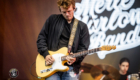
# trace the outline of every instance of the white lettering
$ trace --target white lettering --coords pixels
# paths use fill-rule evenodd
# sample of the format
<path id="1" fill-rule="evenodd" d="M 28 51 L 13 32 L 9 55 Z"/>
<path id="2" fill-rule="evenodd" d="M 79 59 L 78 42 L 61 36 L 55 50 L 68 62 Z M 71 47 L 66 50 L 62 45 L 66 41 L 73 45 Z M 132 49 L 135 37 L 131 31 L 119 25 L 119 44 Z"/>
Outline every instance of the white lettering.
<path id="1" fill-rule="evenodd" d="M 76 8 L 75 15 L 74 15 L 77 19 L 81 20 L 87 24 L 88 26 L 89 32 L 91 36 L 90 35 L 90 39 L 91 45 L 90 43 L 89 49 L 91 49 L 99 47 L 103 45 L 115 45 L 117 46 L 117 50 L 107 51 L 98 52 L 97 56 L 98 55 L 100 59 L 104 59 L 107 54 L 119 51 L 130 49 L 136 47 L 140 45 L 140 8 L 135 8 L 137 9 L 131 8 L 136 0 L 82 0 L 81 3 L 76 3 Z M 121 32 L 115 31 L 118 29 L 126 29 L 129 24 L 129 27 L 134 27 L 133 30 L 128 31 L 127 33 L 123 31 Z M 110 11 L 113 13 L 109 14 L 106 15 L 108 16 L 101 16 L 98 14 L 101 14 L 106 11 Z M 108 33 L 107 31 L 113 32 L 113 34 L 105 34 Z M 119 33 L 114 33 L 114 32 L 118 32 Z M 109 15 L 111 16 L 109 17 L 108 17 Z M 130 11 L 125 11 L 128 10 Z"/>

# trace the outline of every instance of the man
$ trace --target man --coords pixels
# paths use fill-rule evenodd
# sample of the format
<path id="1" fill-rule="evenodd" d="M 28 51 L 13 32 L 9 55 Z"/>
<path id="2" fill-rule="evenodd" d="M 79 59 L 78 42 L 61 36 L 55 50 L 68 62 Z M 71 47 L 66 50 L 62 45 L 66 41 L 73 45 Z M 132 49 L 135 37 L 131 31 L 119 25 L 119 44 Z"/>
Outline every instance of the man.
<path id="1" fill-rule="evenodd" d="M 49 56 L 48 50 L 55 51 L 63 47 L 68 47 L 69 38 L 70 38 L 71 31 L 74 21 L 75 17 L 74 19 L 75 4 L 75 0 L 58 0 L 57 4 L 58 4 L 59 9 L 61 13 L 62 14 L 56 15 L 51 15 L 46 21 L 38 37 L 37 43 L 38 51 L 44 57 L 46 61 L 46 65 L 50 65 L 51 64 L 55 61 L 53 57 L 50 54 Z M 85 50 L 87 50 L 89 46 L 90 42 L 89 34 L 88 29 L 86 24 L 80 21 L 79 20 L 77 27 L 76 34 L 75 32 L 75 37 L 73 43 L 73 45 L 71 49 L 71 54 Z M 48 80 L 77 80 L 77 78 L 73 75 L 79 73 L 80 64 L 84 58 L 84 56 L 76 58 L 69 57 L 65 58 L 69 61 L 68 62 L 64 64 L 69 67 L 69 70 L 66 72 L 57 72 L 51 76 L 45 79 Z"/>
<path id="2" fill-rule="evenodd" d="M 119 67 L 120 68 L 119 72 L 121 76 L 120 75 L 120 80 L 127 80 L 127 76 L 131 73 L 129 72 L 128 71 L 130 63 L 130 62 L 128 58 L 123 58 L 120 60 Z"/>

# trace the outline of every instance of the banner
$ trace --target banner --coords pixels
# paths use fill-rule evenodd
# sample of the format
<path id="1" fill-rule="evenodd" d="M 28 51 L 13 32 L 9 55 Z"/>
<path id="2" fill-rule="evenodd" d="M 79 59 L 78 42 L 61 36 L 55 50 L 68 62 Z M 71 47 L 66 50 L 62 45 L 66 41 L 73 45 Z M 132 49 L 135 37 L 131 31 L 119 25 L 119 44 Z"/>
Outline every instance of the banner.
<path id="1" fill-rule="evenodd" d="M 99 58 L 102 59 L 104 59 L 105 58 L 107 54 L 111 54 L 112 53 L 126 50 L 134 48 L 140 46 L 140 7 L 139 5 L 135 6 L 133 5 L 137 2 L 134 0 L 81 0 L 81 1 L 79 4 L 77 1 L 76 6 L 75 17 L 80 20 L 81 20 L 87 24 L 88 26 L 89 31 L 90 35 L 90 39 L 91 45 L 90 43 L 89 49 L 91 49 L 99 47 L 105 45 L 116 45 L 116 50 L 108 51 L 102 51 L 97 53 Z"/>

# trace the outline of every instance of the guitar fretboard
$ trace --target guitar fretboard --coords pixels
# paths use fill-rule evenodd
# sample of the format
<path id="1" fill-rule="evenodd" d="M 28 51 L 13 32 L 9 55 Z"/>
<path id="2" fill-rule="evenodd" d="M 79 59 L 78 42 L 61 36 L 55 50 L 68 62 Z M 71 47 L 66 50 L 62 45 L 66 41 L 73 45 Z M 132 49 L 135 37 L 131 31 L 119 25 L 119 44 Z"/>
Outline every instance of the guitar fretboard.
<path id="1" fill-rule="evenodd" d="M 93 53 L 101 50 L 99 49 L 101 48 L 97 48 L 89 50 L 88 50 L 76 53 L 75 53 L 71 55 L 67 55 L 74 58 L 77 57 L 83 56 L 89 54 L 89 53 Z M 67 59 L 66 58 L 67 56 L 65 56 L 61 57 L 62 62 L 63 61 Z"/>

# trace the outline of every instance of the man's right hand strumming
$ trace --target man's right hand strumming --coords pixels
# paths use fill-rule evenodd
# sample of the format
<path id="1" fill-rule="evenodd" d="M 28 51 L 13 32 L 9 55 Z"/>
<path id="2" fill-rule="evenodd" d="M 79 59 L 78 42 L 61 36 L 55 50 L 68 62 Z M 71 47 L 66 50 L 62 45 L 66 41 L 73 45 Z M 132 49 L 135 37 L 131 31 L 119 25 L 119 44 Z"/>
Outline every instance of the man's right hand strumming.
<path id="1" fill-rule="evenodd" d="M 48 55 L 45 57 L 46 65 L 50 65 L 54 62 L 54 58 L 50 55 Z"/>

